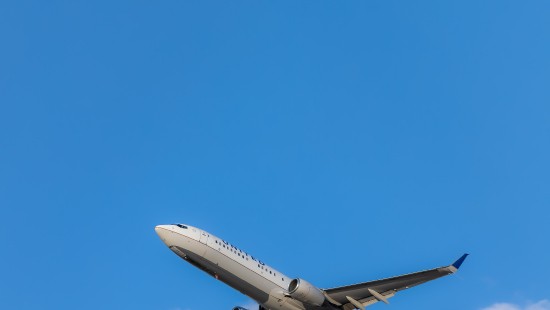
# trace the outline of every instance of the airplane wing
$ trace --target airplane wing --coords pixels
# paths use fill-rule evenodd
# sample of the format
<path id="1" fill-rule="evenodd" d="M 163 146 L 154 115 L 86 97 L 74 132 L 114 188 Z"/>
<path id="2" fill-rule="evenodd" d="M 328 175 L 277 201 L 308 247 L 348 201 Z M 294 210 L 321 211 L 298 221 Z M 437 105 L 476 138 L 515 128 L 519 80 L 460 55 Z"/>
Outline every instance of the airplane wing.
<path id="1" fill-rule="evenodd" d="M 380 301 L 388 303 L 387 299 L 394 296 L 397 292 L 456 272 L 469 254 L 465 254 L 451 265 L 404 275 L 373 281 L 335 288 L 324 289 L 325 295 L 330 302 L 340 307 L 344 310 L 360 309 L 364 310 L 364 307 Z"/>

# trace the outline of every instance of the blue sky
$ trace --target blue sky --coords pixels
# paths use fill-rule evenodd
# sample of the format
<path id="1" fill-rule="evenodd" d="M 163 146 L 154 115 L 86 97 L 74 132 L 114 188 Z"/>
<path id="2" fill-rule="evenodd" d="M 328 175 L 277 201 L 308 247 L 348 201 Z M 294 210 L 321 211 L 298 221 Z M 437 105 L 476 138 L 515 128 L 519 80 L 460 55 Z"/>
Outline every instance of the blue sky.
<path id="1" fill-rule="evenodd" d="M 374 309 L 431 309 L 550 310 L 550 251 L 548 246 L 550 233 L 550 4 L 546 1 L 313 1 L 234 1 L 5 1 L 0 3 L 0 152 L 0 309 L 143 309 L 190 310 L 223 309 L 249 304 L 250 300 L 185 263 L 169 251 L 153 232 L 156 224 L 182 222 L 201 227 L 237 245 L 290 276 L 301 277 L 320 287 L 335 287 L 449 264 L 465 252 L 472 253 L 458 274 L 400 293 L 389 306 L 375 304 Z"/>

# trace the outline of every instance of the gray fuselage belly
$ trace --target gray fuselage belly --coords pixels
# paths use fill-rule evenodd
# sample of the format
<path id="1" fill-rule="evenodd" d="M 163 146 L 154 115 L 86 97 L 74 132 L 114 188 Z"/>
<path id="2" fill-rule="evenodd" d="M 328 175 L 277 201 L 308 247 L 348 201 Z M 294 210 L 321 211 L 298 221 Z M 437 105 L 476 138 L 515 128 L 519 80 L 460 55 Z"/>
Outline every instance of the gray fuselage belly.
<path id="1" fill-rule="evenodd" d="M 278 272 L 268 271 L 268 267 L 247 254 L 240 256 L 235 248 L 229 245 L 223 246 L 221 239 L 211 235 L 200 241 L 171 230 L 164 240 L 172 251 L 188 262 L 251 298 L 267 309 L 290 310 L 312 310 L 333 309 L 333 307 L 318 307 L 304 304 L 287 296 L 286 289 L 283 284 L 291 279 Z"/>

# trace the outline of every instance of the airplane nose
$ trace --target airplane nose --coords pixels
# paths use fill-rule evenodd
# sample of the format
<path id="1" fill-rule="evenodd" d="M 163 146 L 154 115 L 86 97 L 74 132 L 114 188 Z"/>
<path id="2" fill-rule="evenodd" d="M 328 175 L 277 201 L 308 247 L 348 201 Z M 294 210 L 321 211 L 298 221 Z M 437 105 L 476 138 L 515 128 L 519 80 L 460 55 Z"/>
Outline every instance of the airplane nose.
<path id="1" fill-rule="evenodd" d="M 168 228 L 169 225 L 159 225 L 155 227 L 155 231 L 162 241 L 166 243 L 167 238 L 168 236 L 171 232 Z"/>

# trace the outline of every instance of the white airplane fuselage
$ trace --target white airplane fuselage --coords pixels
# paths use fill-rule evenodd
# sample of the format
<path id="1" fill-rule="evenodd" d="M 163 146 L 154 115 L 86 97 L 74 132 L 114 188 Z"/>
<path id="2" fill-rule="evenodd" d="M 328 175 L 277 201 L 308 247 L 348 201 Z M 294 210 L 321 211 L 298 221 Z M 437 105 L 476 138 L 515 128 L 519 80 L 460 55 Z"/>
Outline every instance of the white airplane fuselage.
<path id="1" fill-rule="evenodd" d="M 321 306 L 313 306 L 288 297 L 289 284 L 293 279 L 265 264 L 261 261 L 220 238 L 200 229 L 188 225 L 179 224 L 175 225 L 160 225 L 155 227 L 156 232 L 165 244 L 176 254 L 188 262 L 251 298 L 267 309 L 293 310 L 318 309 L 336 309 L 327 302 Z"/>

